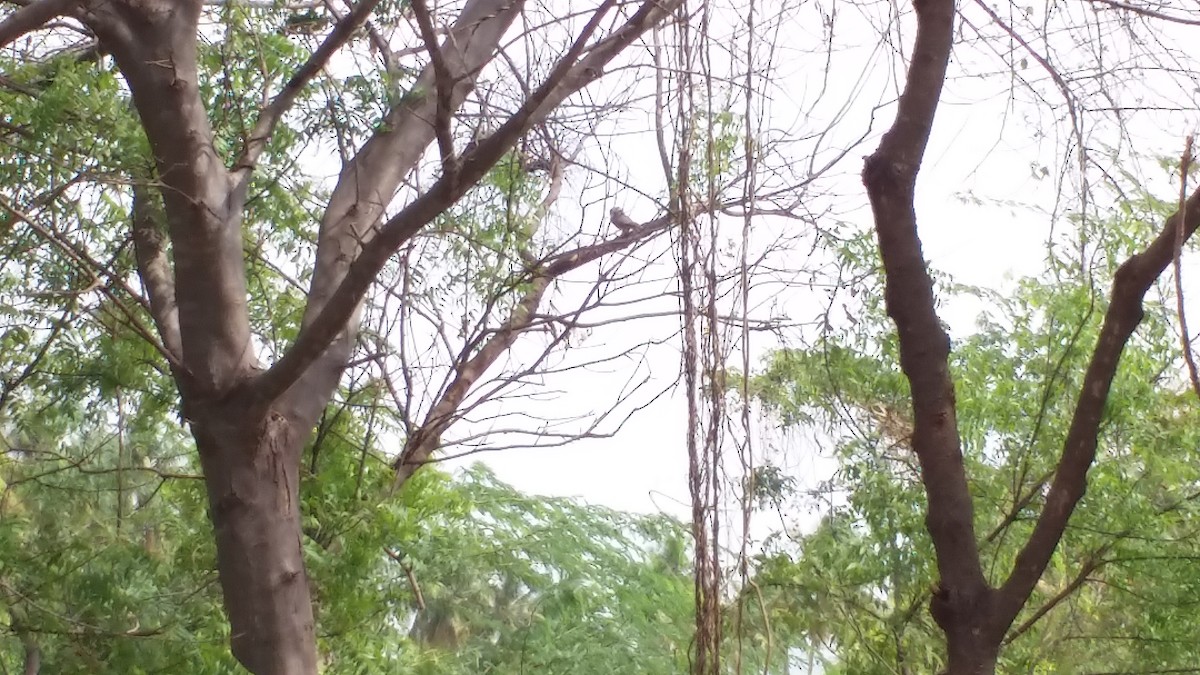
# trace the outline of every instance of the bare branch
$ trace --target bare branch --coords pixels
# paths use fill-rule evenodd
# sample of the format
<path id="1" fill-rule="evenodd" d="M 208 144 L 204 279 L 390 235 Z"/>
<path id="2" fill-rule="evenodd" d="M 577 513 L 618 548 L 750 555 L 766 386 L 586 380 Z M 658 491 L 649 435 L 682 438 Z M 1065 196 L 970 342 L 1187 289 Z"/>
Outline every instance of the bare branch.
<path id="1" fill-rule="evenodd" d="M 500 159 L 528 129 L 548 115 L 556 105 L 600 76 L 607 63 L 675 7 L 680 0 L 660 4 L 652 1 L 645 2 L 620 29 L 587 50 L 587 43 L 605 12 L 615 4 L 615 0 L 606 0 L 547 79 L 499 129 L 462 158 L 461 175 L 452 182 L 445 175 L 383 226 L 376 237 L 367 243 L 358 257 L 349 266 L 343 279 L 317 316 L 304 326 L 292 347 L 253 385 L 259 402 L 271 402 L 293 385 L 348 325 L 363 297 L 392 254 L 423 227 L 456 201 Z M 586 49 L 587 57 L 579 58 Z"/>
<path id="2" fill-rule="evenodd" d="M 204 0 L 204 6 L 219 7 L 234 4 L 246 7 L 262 9 L 285 9 L 291 11 L 295 11 L 313 9 L 320 7 L 322 3 L 318 0 L 304 1 L 300 2 L 280 4 L 274 0 Z"/>
<path id="3" fill-rule="evenodd" d="M 529 326 L 545 292 L 554 278 L 540 273 L 533 279 L 529 289 L 514 309 L 509 317 L 476 353 L 464 363 L 457 367 L 453 381 L 426 416 L 425 421 L 407 440 L 403 450 L 395 463 L 396 475 L 394 487 L 399 487 L 423 464 L 440 444 L 441 435 L 454 419 L 460 404 L 478 379 L 515 341 L 518 335 Z"/>
<path id="4" fill-rule="evenodd" d="M 42 363 L 57 338 L 66 327 L 71 324 L 71 320 L 75 317 L 76 307 L 75 302 L 70 301 L 58 319 L 49 328 L 48 334 L 18 374 L 0 379 L 0 410 L 5 410 L 12 394 L 33 375 Z"/>
<path id="5" fill-rule="evenodd" d="M 430 121 L 436 113 L 436 102 L 427 93 L 435 82 L 432 66 L 425 68 L 405 96 L 384 119 L 377 132 L 347 161 L 322 217 L 318 240 L 315 267 L 302 323 L 305 328 L 315 321 L 347 274 L 363 243 L 372 240 L 385 207 L 391 202 L 403 180 L 419 161 L 435 134 Z M 493 56 L 505 32 L 523 7 L 522 0 L 468 0 L 446 38 L 441 51 L 457 75 L 453 105 L 461 105 L 474 84 L 476 74 Z M 352 347 L 357 326 L 357 299 L 348 318 L 339 329 L 346 328 L 341 338 L 324 350 L 321 367 L 303 370 L 304 386 L 296 387 L 290 405 L 297 414 L 315 419 L 336 386 Z"/>
<path id="6" fill-rule="evenodd" d="M 1192 348 L 1185 311 L 1181 261 L 1187 219 L 1185 208 L 1188 174 L 1191 167 L 1194 136 L 1189 134 L 1185 140 L 1185 144 L 1180 163 L 1180 186 L 1177 209 L 1182 215 L 1177 226 L 1173 258 L 1174 278 L 1177 307 L 1177 315 L 1179 319 L 1181 347 L 1194 393 L 1200 398 L 1200 377 Z"/>
<path id="7" fill-rule="evenodd" d="M 550 284 L 567 273 L 633 243 L 663 233 L 674 221 L 674 216 L 667 214 L 647 223 L 623 229 L 620 237 L 556 254 L 530 272 L 529 288 L 504 322 L 472 356 L 456 367 L 452 381 L 426 415 L 423 422 L 409 437 L 395 463 L 396 475 L 394 487 L 398 488 L 418 469 L 429 462 L 432 454 L 440 445 L 442 435 L 458 417 L 461 404 L 475 383 L 513 344 L 520 334 L 532 327 L 546 323 L 546 317 L 538 314 L 541 301 Z M 571 321 L 570 327 L 579 327 L 578 321 Z M 705 210 L 715 210 L 714 205 Z"/>
<path id="8" fill-rule="evenodd" d="M 18 8 L 0 22 L 0 50 L 30 32 L 39 29 L 48 22 L 73 10 L 80 0 L 37 0 Z"/>
<path id="9" fill-rule="evenodd" d="M 1113 9 L 1125 11 L 1152 18 L 1185 25 L 1189 25 L 1200 26 L 1200 19 L 1191 19 L 1166 13 L 1153 9 L 1115 0 L 1087 0 L 1090 2 L 1109 7 Z"/>
<path id="10" fill-rule="evenodd" d="M 420 586 L 417 581 L 411 564 L 405 561 L 404 556 L 391 548 L 385 546 L 384 550 L 388 557 L 399 564 L 405 572 L 409 584 L 414 596 L 414 606 L 419 611 L 425 611 L 426 606 L 423 594 Z"/>

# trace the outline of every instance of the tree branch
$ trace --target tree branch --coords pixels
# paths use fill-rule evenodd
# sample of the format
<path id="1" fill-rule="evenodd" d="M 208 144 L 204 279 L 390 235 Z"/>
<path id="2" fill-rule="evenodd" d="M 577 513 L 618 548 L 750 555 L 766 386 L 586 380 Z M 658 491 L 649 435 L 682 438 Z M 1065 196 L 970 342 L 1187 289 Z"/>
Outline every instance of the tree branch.
<path id="1" fill-rule="evenodd" d="M 537 321 L 545 319 L 537 314 L 542 298 L 552 282 L 566 274 L 608 254 L 665 231 L 675 219 L 668 214 L 646 223 L 615 238 L 557 254 L 543 261 L 529 273 L 529 288 L 504 322 L 493 333 L 476 353 L 456 367 L 452 381 L 426 415 L 423 422 L 409 437 L 394 464 L 396 475 L 393 489 L 400 487 L 422 466 L 427 463 L 432 453 L 438 449 L 442 435 L 454 421 L 462 402 L 478 380 L 514 343 L 518 336 Z"/>
<path id="2" fill-rule="evenodd" d="M 1086 583 L 1093 572 L 1106 562 L 1103 557 L 1111 544 L 1106 544 L 1095 551 L 1086 559 L 1073 579 L 1040 607 L 1028 618 L 1010 632 L 1004 639 L 1005 644 L 1011 643 L 1027 632 L 1039 621 L 1057 606 L 1067 599 Z"/>
<path id="3" fill-rule="evenodd" d="M 434 118 L 434 128 L 443 167 L 443 173 L 453 181 L 457 179 L 458 161 L 454 151 L 450 125 L 454 107 L 452 98 L 455 80 L 449 69 L 438 43 L 430 14 L 423 0 L 412 0 L 411 7 L 423 40 L 429 53 L 434 75 L 437 108 Z"/>
<path id="4" fill-rule="evenodd" d="M 1186 225 L 1186 205 L 1188 174 L 1191 168 L 1194 136 L 1190 133 L 1185 140 L 1185 145 L 1180 162 L 1180 185 L 1177 210 L 1183 214 L 1178 223 L 1173 258 L 1173 265 L 1176 301 L 1176 312 L 1179 320 L 1181 347 L 1194 393 L 1200 398 L 1200 376 L 1193 352 L 1186 314 L 1181 261 Z"/>
<path id="5" fill-rule="evenodd" d="M 378 130 L 344 166 L 321 220 L 314 271 L 301 327 L 309 326 L 317 317 L 347 273 L 364 242 L 371 240 L 386 206 L 392 201 L 403 179 L 415 168 L 435 134 L 430 122 L 437 110 L 435 101 L 427 94 L 436 79 L 431 66 L 426 66 L 404 98 L 387 114 Z M 475 74 L 490 61 L 507 29 L 523 7 L 523 0 L 468 0 L 442 46 L 442 52 L 453 72 L 458 75 L 452 98 L 453 107 L 460 106 L 474 85 Z M 295 387 L 287 405 L 295 416 L 316 421 L 328 395 L 334 390 L 352 348 L 357 327 L 357 299 L 340 339 L 324 348 L 321 363 L 290 376 L 303 378 L 302 386 Z"/>
<path id="6" fill-rule="evenodd" d="M 0 22 L 0 50 L 30 32 L 36 30 L 55 18 L 71 11 L 78 4 L 79 0 L 37 0 L 18 8 Z"/>
<path id="7" fill-rule="evenodd" d="M 230 175 L 214 147 L 212 127 L 199 90 L 197 35 L 201 4 L 198 0 L 142 0 L 137 3 L 93 3 L 84 19 L 111 52 L 129 87 L 155 159 L 171 242 L 182 360 L 195 385 L 207 391 L 225 391 L 251 371 L 255 356 L 251 345 L 240 209 L 231 202 Z"/>
<path id="8" fill-rule="evenodd" d="M 1182 16 L 1178 16 L 1159 11 L 1152 8 L 1140 6 L 1124 2 L 1119 2 L 1115 0 L 1087 0 L 1090 2 L 1100 5 L 1104 5 L 1116 10 L 1120 10 L 1140 15 L 1147 17 L 1184 25 L 1200 26 L 1200 19 L 1190 19 Z"/>
<path id="9" fill-rule="evenodd" d="M 62 252 L 76 269 L 90 278 L 89 283 L 84 288 L 48 295 L 64 295 L 77 296 L 87 291 L 96 290 L 110 300 L 127 321 L 127 325 L 163 356 L 172 367 L 178 369 L 182 366 L 173 353 L 166 349 L 140 321 L 135 313 L 124 305 L 114 292 L 114 287 L 122 290 L 126 295 L 145 307 L 146 301 L 128 285 L 119 273 L 115 273 L 112 263 L 106 264 L 96 260 L 82 247 L 72 242 L 60 233 L 37 223 L 32 216 L 16 208 L 0 197 L 0 209 L 7 212 L 16 219 L 24 223 L 39 236 Z M 101 277 L 107 278 L 108 284 L 99 282 Z"/>
<path id="10" fill-rule="evenodd" d="M 153 204 L 154 197 L 146 186 L 135 183 L 133 187 L 132 214 L 132 236 L 138 271 L 148 297 L 151 316 L 159 333 L 164 349 L 173 354 L 178 363 L 182 351 L 179 327 L 178 307 L 176 302 L 174 282 L 166 247 L 166 235 L 161 225 L 161 214 Z"/>
<path id="11" fill-rule="evenodd" d="M 317 314 L 312 313 L 314 304 L 310 302 L 305 324 L 292 347 L 253 385 L 255 398 L 261 403 L 269 403 L 287 391 L 341 334 L 341 342 L 346 344 L 350 325 L 360 302 L 391 255 L 422 228 L 455 202 L 488 171 L 523 134 L 569 96 L 599 77 L 608 62 L 678 5 L 680 0 L 661 3 L 647 0 L 620 29 L 587 50 L 587 43 L 606 11 L 615 4 L 615 0 L 606 0 L 570 49 L 555 67 L 546 80 L 500 128 L 462 158 L 461 173 L 453 182 L 444 176 L 384 225 L 376 236 L 366 243 Z M 336 365 L 339 373 L 344 359 Z M 586 49 L 587 57 L 579 58 Z"/>
<path id="12" fill-rule="evenodd" d="M 1094 460 L 1103 413 L 1124 347 L 1143 318 L 1143 298 L 1156 279 L 1162 274 L 1173 258 L 1176 238 L 1181 219 L 1186 216 L 1186 237 L 1190 238 L 1200 223 L 1200 189 L 1187 199 L 1186 208 L 1171 215 L 1153 242 L 1123 263 L 1115 274 L 1110 303 L 1088 367 L 1084 377 L 1063 450 L 1041 512 L 1028 541 L 1017 556 L 1009 576 L 999 591 L 999 613 L 1006 626 L 1015 618 L 1044 571 L 1086 486 L 1086 474 Z"/>
<path id="13" fill-rule="evenodd" d="M 350 40 L 354 33 L 364 24 L 381 0 L 361 0 L 347 15 L 340 19 L 321 44 L 304 64 L 295 72 L 282 89 L 261 112 L 249 136 L 243 153 L 234 164 L 233 177 L 237 182 L 235 192 L 239 201 L 244 201 L 251 175 L 275 128 L 285 112 L 292 106 L 302 90 L 324 68 L 335 53 Z"/>
<path id="14" fill-rule="evenodd" d="M 396 475 L 393 488 L 398 488 L 419 468 L 440 445 L 441 434 L 452 424 L 461 403 L 477 380 L 503 354 L 512 346 L 519 334 L 528 328 L 547 289 L 555 278 L 535 271 L 530 287 L 505 321 L 474 355 L 456 367 L 453 380 L 426 415 L 424 421 L 408 438 L 395 464 Z"/>
<path id="15" fill-rule="evenodd" d="M 914 0 L 918 27 L 905 88 L 900 97 L 894 123 L 885 134 L 877 151 L 866 160 L 862 177 L 870 198 L 885 275 L 887 309 L 897 328 L 902 369 L 910 383 L 913 408 L 912 446 L 920 461 L 927 500 L 926 524 L 934 544 L 941 583 L 934 595 L 934 616 L 946 632 L 962 628 L 950 625 L 955 619 L 937 606 L 963 607 L 980 603 L 990 591 L 982 572 L 973 521 L 973 506 L 966 478 L 957 426 L 954 387 L 948 364 L 950 343 L 937 315 L 932 285 L 919 238 L 914 203 L 916 181 L 942 91 L 952 45 L 954 0 Z"/>

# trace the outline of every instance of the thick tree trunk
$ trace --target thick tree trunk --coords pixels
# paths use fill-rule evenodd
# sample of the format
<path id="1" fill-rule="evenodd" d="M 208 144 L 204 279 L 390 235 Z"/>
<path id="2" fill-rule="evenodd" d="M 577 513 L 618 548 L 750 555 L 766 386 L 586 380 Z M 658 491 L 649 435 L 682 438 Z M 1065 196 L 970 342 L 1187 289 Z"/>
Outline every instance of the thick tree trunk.
<path id="1" fill-rule="evenodd" d="M 944 578 L 933 592 L 929 607 L 930 613 L 946 637 L 948 664 L 942 675 L 994 675 L 1000 647 L 1009 623 L 997 619 L 997 591 L 986 584 L 981 576 L 976 582 L 951 586 L 947 585 Z"/>
<path id="2" fill-rule="evenodd" d="M 203 466 L 209 498 L 209 514 L 214 526 L 219 574 L 231 630 L 231 653 L 249 670 L 257 675 L 316 675 L 317 667 L 313 611 L 301 547 L 301 524 L 299 506 L 299 455 L 307 434 L 297 432 L 298 425 L 271 411 L 263 419 L 225 408 L 202 416 L 192 424 Z"/>
<path id="3" fill-rule="evenodd" d="M 980 644 L 978 640 L 960 642 L 950 639 L 948 643 L 949 666 L 943 675 L 995 675 L 998 655 L 996 646 Z"/>
<path id="4" fill-rule="evenodd" d="M 947 669 L 942 675 L 995 675 L 996 671 L 999 649 L 1003 633 L 997 634 L 981 625 L 991 618 L 986 610 L 977 610 L 955 625 L 942 625 L 946 637 L 948 662 Z"/>

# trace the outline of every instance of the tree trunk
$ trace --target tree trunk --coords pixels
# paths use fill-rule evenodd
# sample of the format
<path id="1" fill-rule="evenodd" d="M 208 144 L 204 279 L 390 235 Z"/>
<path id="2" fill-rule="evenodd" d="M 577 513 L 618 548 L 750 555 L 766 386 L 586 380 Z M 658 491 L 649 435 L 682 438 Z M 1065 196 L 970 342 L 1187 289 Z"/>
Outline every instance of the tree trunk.
<path id="1" fill-rule="evenodd" d="M 970 624 L 965 624 L 960 628 L 946 630 L 948 663 L 947 669 L 943 675 L 995 675 L 1000 641 L 995 639 L 983 630 Z M 981 617 L 973 617 L 976 625 Z"/>
<path id="2" fill-rule="evenodd" d="M 956 589 L 949 587 L 943 582 L 936 587 L 930 602 L 930 613 L 946 636 L 948 664 L 942 675 L 995 675 L 999 650 L 1008 624 L 997 620 L 996 615 L 997 593 L 982 581 Z"/>
<path id="3" fill-rule="evenodd" d="M 240 414 L 228 403 L 194 420 L 192 426 L 204 471 L 209 499 L 209 514 L 214 527 L 219 575 L 231 629 L 231 652 L 248 670 L 258 675 L 316 675 L 317 667 L 313 611 L 301 547 L 301 525 L 299 505 L 299 458 L 307 434 L 296 431 L 300 426 L 272 410 L 264 416 Z"/>
<path id="4" fill-rule="evenodd" d="M 980 644 L 976 640 L 971 644 L 956 644 L 952 639 L 949 643 L 949 666 L 943 675 L 996 675 L 997 655 L 996 649 Z"/>
<path id="5" fill-rule="evenodd" d="M 134 238 L 138 267 L 164 354 L 175 377 L 203 466 L 233 655 L 256 675 L 314 675 L 317 671 L 314 619 L 302 554 L 299 503 L 300 452 L 316 420 L 334 393 L 355 341 L 358 308 L 378 274 L 401 246 L 463 195 L 528 131 L 545 120 L 556 106 L 601 75 L 611 60 L 675 10 L 679 0 L 646 2 L 600 39 L 601 18 L 618 4 L 606 0 L 543 81 L 512 116 L 468 154 L 443 166 L 443 177 L 382 225 L 383 210 L 441 129 L 444 150 L 450 121 L 524 6 L 522 0 L 468 0 L 438 49 L 429 35 L 432 64 L 422 72 L 411 92 L 437 92 L 437 96 L 404 96 L 344 168 L 319 227 L 316 263 L 299 335 L 264 373 L 256 362 L 248 300 L 242 218 L 251 176 L 274 128 L 302 88 L 349 39 L 378 3 L 358 3 L 261 113 L 241 157 L 231 162 L 219 153 L 204 96 L 198 54 L 202 0 L 84 0 L 78 13 L 114 58 L 126 82 L 154 156 L 162 209 L 150 190 L 134 189 Z M 505 350 L 529 318 L 518 314 L 517 325 L 492 345 L 503 347 L 467 362 L 483 364 Z M 590 248 L 595 257 L 632 243 L 626 238 Z M 552 275 L 579 261 L 556 258 L 542 273 Z M 73 4 L 46 0 L 44 10 L 62 13 Z M 45 13 L 36 8 L 22 15 L 23 26 Z M 461 393 L 471 385 L 460 371 Z"/>

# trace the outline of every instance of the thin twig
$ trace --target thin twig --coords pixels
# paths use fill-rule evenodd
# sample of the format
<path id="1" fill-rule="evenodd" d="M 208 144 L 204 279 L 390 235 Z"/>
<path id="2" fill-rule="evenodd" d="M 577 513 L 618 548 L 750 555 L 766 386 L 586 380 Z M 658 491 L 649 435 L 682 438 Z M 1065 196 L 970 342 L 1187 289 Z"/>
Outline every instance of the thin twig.
<path id="1" fill-rule="evenodd" d="M 1200 19 L 1190 19 L 1165 13 L 1151 8 L 1139 6 L 1114 0 L 1088 0 L 1091 2 L 1107 6 L 1113 9 L 1121 10 L 1147 17 L 1185 25 L 1200 25 Z"/>
<path id="2" fill-rule="evenodd" d="M 1187 212 L 1186 205 L 1188 174 L 1191 165 L 1194 134 L 1189 134 L 1186 138 L 1180 164 L 1180 187 L 1178 209 L 1180 216 L 1176 230 L 1174 257 L 1173 265 L 1178 317 L 1179 316 L 1181 348 L 1188 370 L 1190 380 L 1194 392 L 1200 397 L 1200 377 L 1191 347 L 1190 335 L 1187 325 L 1184 303 L 1181 264 L 1182 249 L 1186 233 Z"/>
<path id="3" fill-rule="evenodd" d="M 250 175 L 266 147 L 276 126 L 307 84 L 321 72 L 335 53 L 350 40 L 353 35 L 367 20 L 381 0 L 363 0 L 349 11 L 334 27 L 322 43 L 302 66 L 296 71 L 277 95 L 261 112 L 249 136 L 242 156 L 233 164 L 242 192 L 248 187 Z"/>

